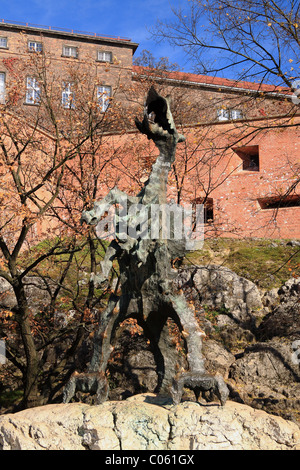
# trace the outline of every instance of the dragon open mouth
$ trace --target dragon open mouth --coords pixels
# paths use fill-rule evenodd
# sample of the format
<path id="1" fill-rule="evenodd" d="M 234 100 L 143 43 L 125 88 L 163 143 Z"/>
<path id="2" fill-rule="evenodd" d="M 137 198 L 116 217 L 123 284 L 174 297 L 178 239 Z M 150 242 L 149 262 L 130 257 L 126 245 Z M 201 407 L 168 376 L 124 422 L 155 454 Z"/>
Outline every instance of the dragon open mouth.
<path id="1" fill-rule="evenodd" d="M 143 121 L 141 122 L 136 118 L 135 122 L 138 129 L 143 133 L 147 135 L 149 139 L 155 140 L 162 139 L 174 134 L 176 130 L 173 119 L 168 99 L 164 98 L 158 94 L 153 86 L 149 90 L 146 101 Z"/>

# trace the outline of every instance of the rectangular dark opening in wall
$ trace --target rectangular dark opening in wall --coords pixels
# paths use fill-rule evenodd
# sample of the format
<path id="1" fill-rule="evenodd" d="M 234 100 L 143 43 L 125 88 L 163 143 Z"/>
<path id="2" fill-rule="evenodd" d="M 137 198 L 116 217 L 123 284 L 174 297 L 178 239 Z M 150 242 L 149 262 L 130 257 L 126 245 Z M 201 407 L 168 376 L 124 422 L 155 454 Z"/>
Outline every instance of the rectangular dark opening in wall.
<path id="1" fill-rule="evenodd" d="M 276 209 L 294 207 L 300 207 L 300 195 L 290 195 L 288 196 L 277 196 L 265 198 L 259 198 L 258 201 L 261 208 L 262 209 Z"/>
<path id="2" fill-rule="evenodd" d="M 203 197 L 205 198 L 197 198 L 194 200 L 194 204 L 203 204 L 204 208 L 203 206 L 204 212 L 203 210 L 204 223 L 207 224 L 214 222 L 214 213 L 213 198 L 207 198 Z"/>
<path id="3" fill-rule="evenodd" d="M 253 145 L 251 146 L 245 146 L 233 149 L 236 154 L 241 158 L 242 162 L 242 167 L 243 171 L 259 171 L 260 164 L 259 159 L 259 146 L 257 145 Z"/>

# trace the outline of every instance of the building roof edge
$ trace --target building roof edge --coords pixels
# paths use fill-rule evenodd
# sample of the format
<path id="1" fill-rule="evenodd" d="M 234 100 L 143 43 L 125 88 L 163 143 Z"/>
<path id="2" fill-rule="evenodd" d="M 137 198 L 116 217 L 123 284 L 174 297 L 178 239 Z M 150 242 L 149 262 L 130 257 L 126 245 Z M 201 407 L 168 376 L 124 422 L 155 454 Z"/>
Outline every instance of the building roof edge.
<path id="1" fill-rule="evenodd" d="M 36 32 L 37 33 L 51 35 L 57 35 L 75 38 L 98 41 L 111 42 L 125 45 L 132 48 L 135 52 L 139 44 L 134 42 L 129 38 L 118 36 L 102 35 L 102 34 L 77 30 L 73 29 L 54 27 L 50 26 L 38 25 L 30 23 L 10 21 L 11 20 L 0 19 L 0 31 L 2 26 L 6 28 L 12 29 L 16 29 L 22 31 Z"/>
<path id="2" fill-rule="evenodd" d="M 284 96 L 288 97 L 292 95 L 292 91 L 287 87 L 244 81 L 223 78 L 204 75 L 199 75 L 187 72 L 174 72 L 164 71 L 160 72 L 147 67 L 133 65 L 133 74 L 151 77 L 157 81 L 163 81 L 174 82 L 179 84 L 192 85 L 223 90 L 228 90 L 240 92 L 261 93 L 266 93 L 275 96 Z"/>

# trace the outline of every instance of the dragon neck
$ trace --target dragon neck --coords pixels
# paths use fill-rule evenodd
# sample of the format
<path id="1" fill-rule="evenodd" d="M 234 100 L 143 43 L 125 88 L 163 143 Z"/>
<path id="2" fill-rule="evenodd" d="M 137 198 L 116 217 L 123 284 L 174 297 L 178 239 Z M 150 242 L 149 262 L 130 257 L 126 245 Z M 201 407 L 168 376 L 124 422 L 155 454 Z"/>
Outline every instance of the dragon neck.
<path id="1" fill-rule="evenodd" d="M 160 153 L 152 167 L 150 175 L 142 191 L 142 204 L 165 204 L 167 199 L 167 185 L 169 172 L 171 168 L 171 162 L 166 159 L 164 154 Z"/>

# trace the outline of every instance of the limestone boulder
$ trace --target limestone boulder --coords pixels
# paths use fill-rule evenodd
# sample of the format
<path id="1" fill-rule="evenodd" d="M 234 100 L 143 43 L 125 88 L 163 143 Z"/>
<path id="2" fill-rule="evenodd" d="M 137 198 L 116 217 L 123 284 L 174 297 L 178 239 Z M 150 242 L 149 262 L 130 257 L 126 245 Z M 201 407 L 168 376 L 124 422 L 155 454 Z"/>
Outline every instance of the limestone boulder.
<path id="1" fill-rule="evenodd" d="M 16 304 L 16 299 L 12 288 L 8 281 L 7 282 L 4 278 L 0 277 L 0 309 L 9 309 L 13 308 Z"/>
<path id="2" fill-rule="evenodd" d="M 37 276 L 27 276 L 24 281 L 24 286 L 28 301 L 29 307 L 33 313 L 37 313 L 49 304 L 51 298 L 48 290 L 49 286 L 49 282 L 47 286 L 42 279 Z M 0 277 L 0 309 L 6 309 L 11 310 L 17 306 L 17 302 L 12 286 L 5 279 Z M 52 282 L 49 288 L 54 289 L 54 285 Z"/>
<path id="3" fill-rule="evenodd" d="M 291 340 L 300 340 L 300 278 L 295 279 L 291 277 L 275 294 L 273 289 L 271 298 L 276 299 L 271 305 L 269 313 L 265 316 L 258 329 L 257 335 L 260 340 L 269 340 L 275 337 L 288 338 Z M 270 299 L 270 294 L 266 294 L 267 298 Z"/>
<path id="4" fill-rule="evenodd" d="M 231 366 L 229 372 L 229 380 L 232 386 L 232 398 L 241 400 L 244 403 L 259 409 L 263 409 L 269 412 L 300 423 L 300 386 L 299 363 L 294 360 L 292 344 L 290 341 L 282 342 L 277 339 L 270 341 L 257 343 L 246 348 L 243 354 L 241 354 Z"/>
<path id="5" fill-rule="evenodd" d="M 217 319 L 221 323 L 231 323 L 227 320 L 231 318 L 234 324 L 244 327 L 251 326 L 256 316 L 263 307 L 260 291 L 256 285 L 251 281 L 238 275 L 228 268 L 220 266 L 211 265 L 197 267 L 190 277 L 188 283 L 193 285 L 198 293 L 201 304 L 216 309 L 223 311 L 223 315 L 220 311 Z"/>
<path id="6" fill-rule="evenodd" d="M 93 406 L 78 403 L 50 405 L 1 416 L 0 421 L 0 450 L 159 450 L 295 450 L 300 449 L 300 433 L 297 425 L 280 417 L 275 416 L 229 400 L 223 408 L 214 402 L 206 405 L 188 401 L 183 402 L 176 406 L 153 394 L 135 395 L 122 402 L 106 402 L 101 405 Z"/>

